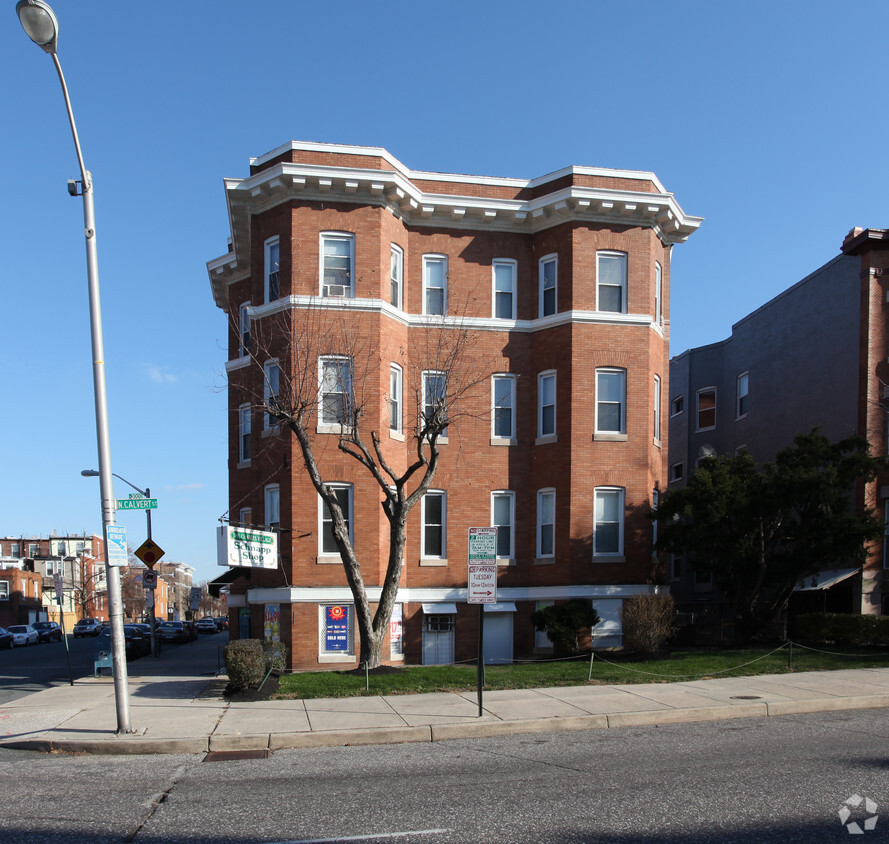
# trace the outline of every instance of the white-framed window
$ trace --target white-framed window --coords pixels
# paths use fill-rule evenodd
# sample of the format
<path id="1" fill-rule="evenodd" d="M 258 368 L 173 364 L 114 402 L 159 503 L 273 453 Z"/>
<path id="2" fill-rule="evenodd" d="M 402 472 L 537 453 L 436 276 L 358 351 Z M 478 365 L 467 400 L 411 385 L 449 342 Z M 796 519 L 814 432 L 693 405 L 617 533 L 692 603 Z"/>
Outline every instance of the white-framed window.
<path id="1" fill-rule="evenodd" d="M 512 440 L 516 438 L 516 379 L 514 375 L 498 374 L 492 377 L 492 438 L 500 440 Z"/>
<path id="2" fill-rule="evenodd" d="M 430 315 L 447 315 L 448 261 L 447 256 L 434 254 L 423 255 L 422 262 L 423 294 L 423 313 Z"/>
<path id="3" fill-rule="evenodd" d="M 680 481 L 684 476 L 684 462 L 678 462 L 671 465 L 669 478 L 671 483 Z"/>
<path id="4" fill-rule="evenodd" d="M 492 266 L 492 310 L 494 318 L 516 320 L 516 291 L 517 261 L 509 259 L 495 259 Z"/>
<path id="5" fill-rule="evenodd" d="M 597 255 L 597 310 L 606 312 L 627 313 L 627 254 L 622 252 L 600 251 Z"/>
<path id="6" fill-rule="evenodd" d="M 240 526 L 252 526 L 253 524 L 252 507 L 244 507 L 239 509 L 238 517 Z"/>
<path id="7" fill-rule="evenodd" d="M 625 489 L 616 487 L 600 487 L 595 490 L 593 551 L 594 557 L 607 556 L 619 556 L 623 554 L 624 530 L 624 505 Z"/>
<path id="8" fill-rule="evenodd" d="M 717 391 L 715 387 L 709 387 L 697 391 L 697 431 L 712 429 L 716 427 Z"/>
<path id="9" fill-rule="evenodd" d="M 319 606 L 319 655 L 335 658 L 340 657 L 350 662 L 355 653 L 353 625 L 354 608 L 352 604 L 324 604 Z"/>
<path id="10" fill-rule="evenodd" d="M 515 555 L 514 545 L 515 505 L 515 493 L 511 491 L 499 490 L 491 493 L 491 525 L 497 528 L 496 547 L 496 556 L 500 559 L 513 559 Z"/>
<path id="11" fill-rule="evenodd" d="M 749 376 L 749 372 L 744 372 L 737 377 L 736 386 L 736 418 L 739 419 L 747 415 L 748 410 Z"/>
<path id="12" fill-rule="evenodd" d="M 684 412 L 684 407 L 685 399 L 684 395 L 678 395 L 671 400 L 671 417 L 679 415 Z"/>
<path id="13" fill-rule="evenodd" d="M 37 543 L 32 543 L 28 545 L 28 552 L 27 556 L 30 558 L 33 558 L 38 555 L 39 551 L 39 547 Z"/>
<path id="14" fill-rule="evenodd" d="M 655 310 L 654 315 L 656 323 L 659 324 L 662 322 L 662 308 L 663 286 L 663 277 L 661 263 L 655 262 Z"/>
<path id="15" fill-rule="evenodd" d="M 264 492 L 265 524 L 272 529 L 276 529 L 280 527 L 280 488 L 278 484 L 270 484 L 265 487 Z"/>
<path id="16" fill-rule="evenodd" d="M 264 365 L 264 402 L 267 408 L 274 408 L 279 405 L 280 397 L 280 372 L 278 360 L 269 360 Z M 264 415 L 263 429 L 267 430 L 275 426 L 279 423 L 271 411 L 267 411 Z"/>
<path id="17" fill-rule="evenodd" d="M 280 295 L 279 273 L 280 269 L 280 248 L 279 237 L 275 236 L 266 240 L 264 244 L 264 299 L 265 303 L 276 301 Z"/>
<path id="18" fill-rule="evenodd" d="M 63 574 L 63 561 L 47 560 L 46 563 L 46 576 L 49 577 L 54 576 L 57 572 Z"/>
<path id="19" fill-rule="evenodd" d="M 246 355 L 251 343 L 250 322 L 249 312 L 250 302 L 240 304 L 238 313 L 239 351 L 239 357 Z"/>
<path id="20" fill-rule="evenodd" d="M 402 409 L 403 381 L 403 371 L 399 365 L 392 363 L 390 367 L 389 414 L 389 427 L 391 432 L 402 433 L 403 428 Z"/>
<path id="21" fill-rule="evenodd" d="M 626 434 L 626 370 L 614 368 L 601 368 L 596 370 L 596 433 Z"/>
<path id="22" fill-rule="evenodd" d="M 540 259 L 539 264 L 539 316 L 544 317 L 557 313 L 557 289 L 558 259 L 556 255 L 548 255 Z"/>
<path id="23" fill-rule="evenodd" d="M 65 556 L 67 553 L 67 544 L 65 540 L 60 540 L 57 544 L 56 554 L 60 556 Z M 18 553 L 16 552 L 15 556 L 18 556 Z"/>
<path id="24" fill-rule="evenodd" d="M 250 403 L 239 405 L 238 418 L 239 422 L 238 439 L 238 449 L 239 447 L 238 459 L 239 463 L 247 462 L 251 460 L 251 438 L 252 416 L 252 409 Z"/>
<path id="25" fill-rule="evenodd" d="M 20 547 L 21 549 L 20 543 L 12 543 L 10 546 L 10 556 L 16 558 L 20 558 Z"/>
<path id="26" fill-rule="evenodd" d="M 538 438 L 556 436 L 556 371 L 549 371 L 538 374 Z"/>
<path id="27" fill-rule="evenodd" d="M 10 590 L 10 584 L 8 580 L 0 580 L 0 600 L 9 600 Z"/>
<path id="28" fill-rule="evenodd" d="M 320 426 L 334 426 L 339 430 L 340 426 L 351 424 L 354 399 L 352 373 L 352 361 L 350 357 L 330 356 L 319 358 L 319 400 L 318 421 Z"/>
<path id="29" fill-rule="evenodd" d="M 342 232 L 320 232 L 320 273 L 321 295 L 350 298 L 355 297 L 354 280 L 354 247 L 355 239 L 353 234 Z"/>
<path id="30" fill-rule="evenodd" d="M 544 489 L 537 492 L 537 527 L 536 558 L 550 558 L 555 556 L 555 500 L 556 494 L 554 489 Z"/>
<path id="31" fill-rule="evenodd" d="M 399 309 L 403 308 L 403 277 L 404 255 L 403 251 L 400 247 L 393 243 L 390 249 L 390 304 Z"/>
<path id="32" fill-rule="evenodd" d="M 654 439 L 659 441 L 661 437 L 661 378 L 655 374 L 653 388 L 653 435 Z"/>
<path id="33" fill-rule="evenodd" d="M 333 529 L 333 520 L 328 507 L 324 501 L 319 495 L 318 499 L 319 509 L 319 545 L 318 552 L 319 556 L 339 555 Z M 353 539 L 353 488 L 351 484 L 339 483 L 328 483 L 327 487 L 334 495 L 341 510 L 347 526 L 350 543 Z"/>
<path id="34" fill-rule="evenodd" d="M 424 495 L 421 502 L 422 532 L 422 542 L 421 557 L 426 558 L 443 559 L 447 557 L 447 497 L 445 492 L 440 490 L 431 490 Z"/>
<path id="35" fill-rule="evenodd" d="M 430 421 L 435 421 L 437 426 L 438 421 L 435 416 L 437 412 L 443 413 L 445 422 L 447 418 L 447 378 L 446 373 L 438 371 L 423 371 L 422 376 L 422 391 L 423 403 L 421 412 L 420 427 L 422 431 Z M 447 427 L 440 434 L 441 439 L 447 439 Z"/>

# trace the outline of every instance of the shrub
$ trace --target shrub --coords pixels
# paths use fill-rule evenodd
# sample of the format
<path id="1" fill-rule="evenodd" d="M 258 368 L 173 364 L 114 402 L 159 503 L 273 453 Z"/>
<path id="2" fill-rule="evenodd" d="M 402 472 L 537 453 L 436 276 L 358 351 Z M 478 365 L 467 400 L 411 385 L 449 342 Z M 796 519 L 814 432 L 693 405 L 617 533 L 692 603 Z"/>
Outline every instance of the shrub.
<path id="1" fill-rule="evenodd" d="M 656 653 L 662 649 L 666 641 L 674 632 L 676 615 L 674 602 L 672 596 L 655 594 L 637 594 L 623 601 L 622 617 L 623 637 L 623 645 L 626 650 L 648 654 Z"/>
<path id="2" fill-rule="evenodd" d="M 801 615 L 794 621 L 794 636 L 804 641 L 850 645 L 889 644 L 889 616 L 862 615 L 818 612 Z"/>
<path id="3" fill-rule="evenodd" d="M 593 627 L 600 622 L 600 616 L 588 601 L 580 599 L 574 599 L 563 603 L 544 607 L 531 614 L 530 619 L 536 630 L 546 632 L 556 651 L 575 655 L 580 649 L 579 638 L 584 629 Z"/>
<path id="4" fill-rule="evenodd" d="M 263 641 L 263 646 L 264 664 L 265 672 L 274 671 L 281 672 L 286 668 L 287 646 L 280 642 Z"/>
<path id="5" fill-rule="evenodd" d="M 231 642 L 224 649 L 223 654 L 229 681 L 229 687 L 236 692 L 260 685 L 267 670 L 263 643 L 256 639 L 245 639 Z"/>

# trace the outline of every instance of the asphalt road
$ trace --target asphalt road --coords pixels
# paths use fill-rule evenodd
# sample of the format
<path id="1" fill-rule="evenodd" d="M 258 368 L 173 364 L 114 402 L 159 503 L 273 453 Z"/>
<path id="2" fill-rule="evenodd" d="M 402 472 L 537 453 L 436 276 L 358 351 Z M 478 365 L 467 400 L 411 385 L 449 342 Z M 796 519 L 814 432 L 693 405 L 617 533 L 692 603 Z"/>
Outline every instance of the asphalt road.
<path id="1" fill-rule="evenodd" d="M 692 724 L 417 744 L 280 751 L 263 759 L 214 760 L 212 756 L 70 757 L 0 751 L 2 794 L 0 842 L 14 844 L 50 841 L 68 844 L 206 842 L 396 842 L 400 844 L 634 844 L 716 842 L 787 842 L 880 841 L 889 839 L 889 726 L 885 709 Z M 851 839 L 838 814 L 844 805 L 849 811 L 846 824 L 858 823 L 863 832 Z M 881 812 L 874 830 L 865 830 L 865 823 Z M 858 795 L 858 807 L 846 802 Z"/>

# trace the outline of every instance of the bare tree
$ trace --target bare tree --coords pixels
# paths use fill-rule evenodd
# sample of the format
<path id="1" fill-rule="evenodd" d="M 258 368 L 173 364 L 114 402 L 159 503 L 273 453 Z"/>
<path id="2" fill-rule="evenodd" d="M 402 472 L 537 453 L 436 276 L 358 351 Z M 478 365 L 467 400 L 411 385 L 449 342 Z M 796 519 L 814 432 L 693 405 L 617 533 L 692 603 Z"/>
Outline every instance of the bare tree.
<path id="1" fill-rule="evenodd" d="M 65 558 L 71 560 L 71 578 L 67 585 L 73 593 L 74 602 L 80 609 L 81 618 L 95 617 L 96 611 L 96 594 L 100 585 L 104 584 L 105 580 L 104 564 L 101 560 L 79 554 L 76 558 Z"/>
<path id="2" fill-rule="evenodd" d="M 263 394 L 257 405 L 279 425 L 281 433 L 297 438 L 307 475 L 330 514 L 333 536 L 354 601 L 360 641 L 360 661 L 372 668 L 381 665 L 383 643 L 394 607 L 404 561 L 407 516 L 430 488 L 440 460 L 439 442 L 466 417 L 488 412 L 480 386 L 488 382 L 490 367 L 484 367 L 476 352 L 476 334 L 459 318 L 431 318 L 426 328 L 410 330 L 425 333 L 425 343 L 412 342 L 408 350 L 400 349 L 405 397 L 412 395 L 415 425 L 404 424 L 405 443 L 381 437 L 380 428 L 388 422 L 389 403 L 395 398 L 382 385 L 390 373 L 371 328 L 354 310 L 311 307 L 290 311 L 272 325 L 267 316 L 252 333 L 249 351 L 256 371 L 262 372 Z M 382 508 L 388 523 L 388 557 L 376 611 L 372 611 L 366 584 L 337 488 L 327 481 L 323 450 L 310 428 L 317 422 L 332 427 L 339 451 L 363 465 L 382 493 Z M 276 352 L 276 367 L 267 365 Z"/>
<path id="3" fill-rule="evenodd" d="M 121 590 L 125 616 L 136 621 L 143 618 L 146 610 L 146 598 L 141 576 L 147 569 L 140 566 L 131 566 L 122 571 Z"/>

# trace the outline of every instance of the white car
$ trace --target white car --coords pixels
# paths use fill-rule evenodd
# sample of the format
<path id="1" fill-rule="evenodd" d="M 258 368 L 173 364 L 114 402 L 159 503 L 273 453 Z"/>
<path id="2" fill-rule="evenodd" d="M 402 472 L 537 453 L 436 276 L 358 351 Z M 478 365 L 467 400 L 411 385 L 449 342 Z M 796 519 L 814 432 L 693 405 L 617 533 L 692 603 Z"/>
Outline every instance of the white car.
<path id="1" fill-rule="evenodd" d="M 38 631 L 30 625 L 10 625 L 7 629 L 14 636 L 13 643 L 16 646 L 27 646 L 33 644 L 38 644 L 39 638 Z"/>

